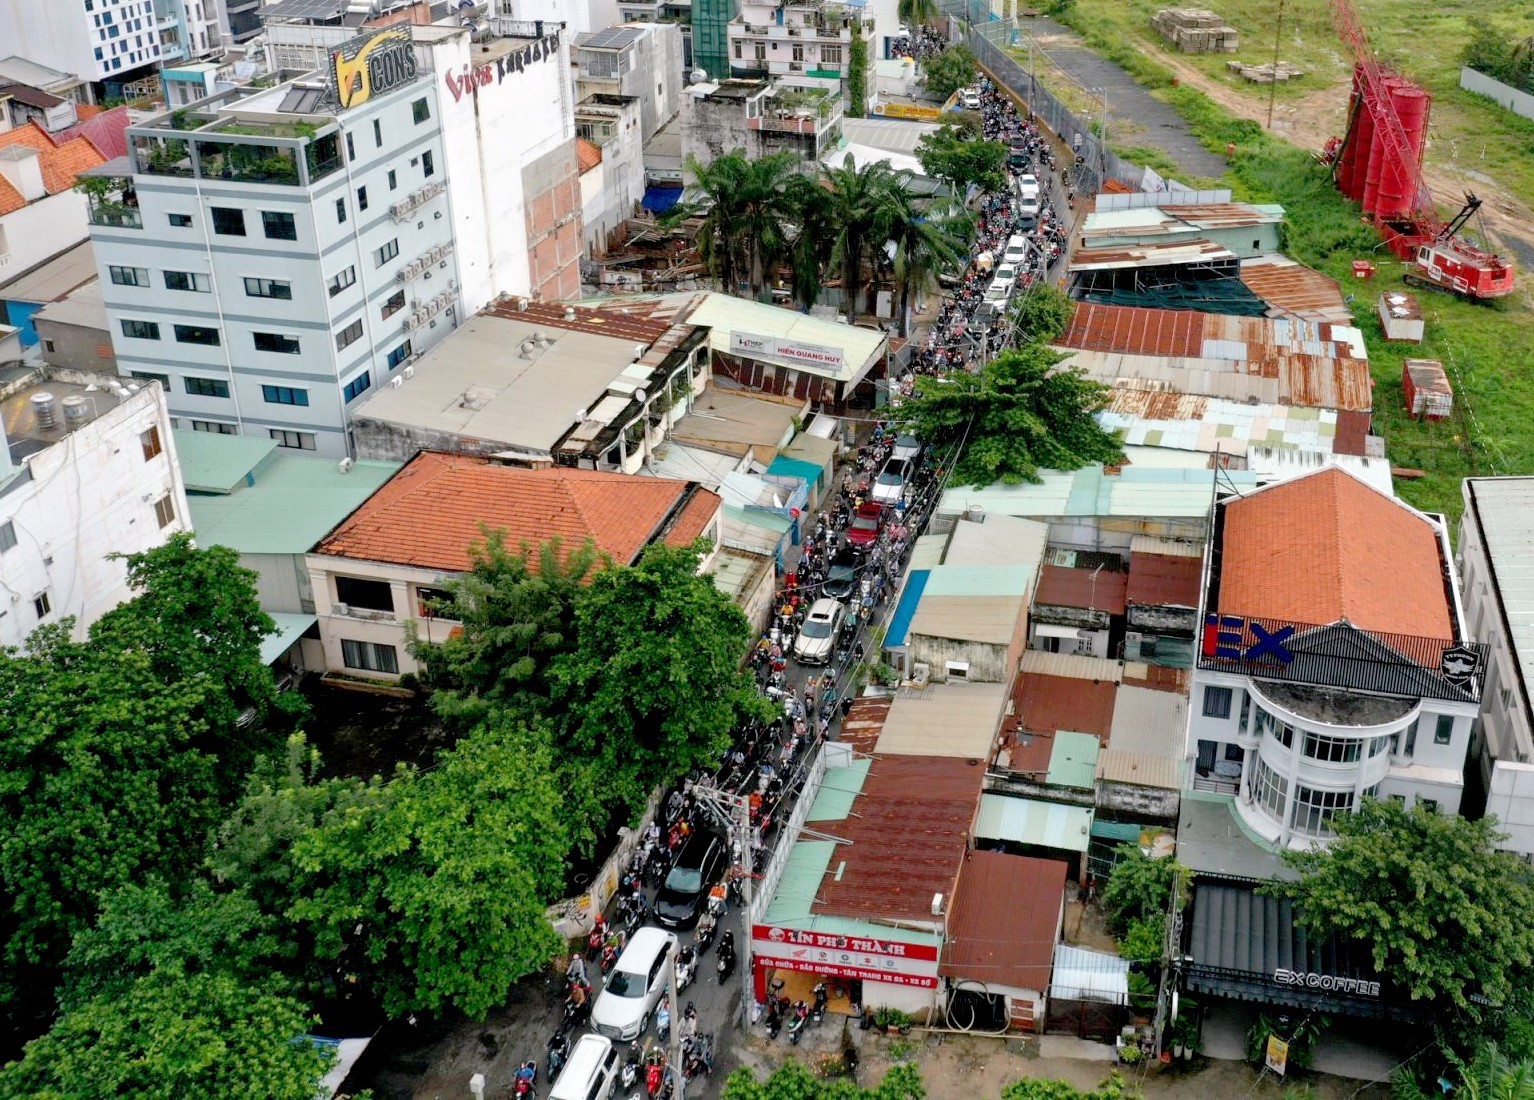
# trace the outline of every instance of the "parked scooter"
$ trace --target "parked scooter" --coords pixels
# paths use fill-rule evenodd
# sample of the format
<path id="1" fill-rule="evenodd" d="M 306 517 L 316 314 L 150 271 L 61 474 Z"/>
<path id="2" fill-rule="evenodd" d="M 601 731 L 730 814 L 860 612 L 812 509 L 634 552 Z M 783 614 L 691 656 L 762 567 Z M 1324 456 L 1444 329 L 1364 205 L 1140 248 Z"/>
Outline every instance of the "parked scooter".
<path id="1" fill-rule="evenodd" d="M 818 1026 L 823 1022 L 828 999 L 828 991 L 824 981 L 820 981 L 815 986 L 813 990 L 814 1003 L 811 1012 L 813 1022 Z"/>
<path id="2" fill-rule="evenodd" d="M 793 1004 L 792 1017 L 789 1023 L 789 1038 L 792 1045 L 798 1045 L 809 1016 L 809 1007 L 802 999 Z"/>

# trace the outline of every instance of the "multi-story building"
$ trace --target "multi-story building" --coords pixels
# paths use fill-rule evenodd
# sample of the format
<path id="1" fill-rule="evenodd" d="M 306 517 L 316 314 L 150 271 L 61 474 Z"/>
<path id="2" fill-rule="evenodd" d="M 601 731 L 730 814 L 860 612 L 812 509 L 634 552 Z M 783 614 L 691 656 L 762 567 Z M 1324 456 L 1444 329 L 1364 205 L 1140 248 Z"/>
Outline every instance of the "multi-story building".
<path id="1" fill-rule="evenodd" d="M 172 64 L 210 57 L 219 51 L 222 44 L 220 0 L 154 0 L 156 24 L 159 35 L 161 61 L 165 64 Z"/>
<path id="2" fill-rule="evenodd" d="M 576 97 L 578 102 L 593 94 L 632 96 L 640 99 L 643 141 L 647 141 L 679 111 L 684 78 L 680 28 L 673 24 L 630 23 L 575 38 L 575 59 L 578 71 Z"/>
<path id="3" fill-rule="evenodd" d="M 39 377 L 33 384 L 7 399 L 3 410 L 10 437 L 0 434 L 0 646 L 20 646 L 37 626 L 73 615 L 75 637 L 82 638 L 89 625 L 129 597 L 125 562 L 114 555 L 137 553 L 163 544 L 170 535 L 188 529 L 188 510 L 163 391 L 157 386 L 78 385 Z M 20 464 L 11 462 L 11 447 L 29 452 Z"/>
<path id="4" fill-rule="evenodd" d="M 823 0 L 784 0 L 780 3 L 753 1 L 741 3 L 739 14 L 730 20 L 728 29 L 730 73 L 738 77 L 782 77 L 850 94 L 849 74 L 860 57 L 864 69 L 863 98 L 871 105 L 874 88 L 872 51 L 866 43 L 874 24 L 861 6 L 844 5 Z M 864 44 L 855 48 L 854 39 Z"/>
<path id="5" fill-rule="evenodd" d="M 93 84 L 116 87 L 147 74 L 162 61 L 162 19 L 154 0 L 92 0 L 88 3 L 63 4 L 28 0 L 0 0 L 0 48 L 45 66 L 80 76 Z M 172 16 L 165 16 L 166 30 L 171 28 Z"/>
<path id="6" fill-rule="evenodd" d="M 682 115 L 682 152 L 684 159 L 691 154 L 703 163 L 740 148 L 752 160 L 774 153 L 791 152 L 809 162 L 816 162 L 837 146 L 841 138 L 844 111 L 839 91 L 790 81 L 732 79 L 693 85 L 684 100 Z"/>
<path id="7" fill-rule="evenodd" d="M 1187 746 L 1193 790 L 1229 795 L 1242 822 L 1275 847 L 1303 846 L 1329 837 L 1335 815 L 1354 811 L 1365 796 L 1392 798 L 1451 814 L 1460 812 L 1466 760 L 1482 692 L 1485 647 L 1469 641 L 1444 519 L 1422 513 L 1335 466 L 1310 474 L 1217 501 L 1203 576 L 1201 645 L 1195 657 Z"/>
<path id="8" fill-rule="evenodd" d="M 645 192 L 645 173 L 641 135 L 640 102 L 636 97 L 597 94 L 586 97 L 575 108 L 575 127 L 583 155 L 580 160 L 583 228 L 587 253 L 592 256 L 605 255 L 610 235 L 628 218 L 633 216 Z"/>
<path id="9" fill-rule="evenodd" d="M 338 456 L 348 453 L 347 410 L 355 401 L 455 326 L 462 311 L 439 98 L 432 80 L 418 68 L 408 32 L 386 29 L 335 53 L 340 89 L 315 75 L 262 90 L 236 89 L 129 129 L 133 171 L 113 200 L 94 203 L 92 234 L 120 372 L 164 384 L 179 427 L 269 438 L 288 448 Z"/>
<path id="10" fill-rule="evenodd" d="M 1534 860 L 1534 712 L 1529 695 L 1530 661 L 1534 659 L 1534 569 L 1530 568 L 1530 549 L 1534 544 L 1534 478 L 1528 477 L 1467 478 L 1462 486 L 1465 505 L 1458 544 L 1458 558 L 1467 625 L 1473 637 L 1486 647 L 1487 668 L 1477 742 L 1472 751 L 1472 770 L 1486 796 L 1485 813 L 1498 819 L 1498 827 L 1507 837 L 1502 846 Z"/>
<path id="11" fill-rule="evenodd" d="M 712 80 L 723 80 L 731 75 L 729 40 L 729 27 L 738 10 L 737 0 L 694 0 L 691 6 L 691 24 L 692 64 Z"/>

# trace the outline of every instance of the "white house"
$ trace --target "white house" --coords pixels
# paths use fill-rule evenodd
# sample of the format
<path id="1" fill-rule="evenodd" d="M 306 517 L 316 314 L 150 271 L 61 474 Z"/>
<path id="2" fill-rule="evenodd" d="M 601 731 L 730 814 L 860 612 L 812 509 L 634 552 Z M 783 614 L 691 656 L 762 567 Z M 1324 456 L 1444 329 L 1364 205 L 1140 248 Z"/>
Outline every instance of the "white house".
<path id="1" fill-rule="evenodd" d="M 124 562 L 111 555 L 137 553 L 163 544 L 170 535 L 189 529 L 187 501 L 175 455 L 164 392 L 152 384 L 119 396 L 104 388 L 46 382 L 24 390 L 6 401 L 3 416 L 12 438 L 0 436 L 0 646 L 20 646 L 37 626 L 75 616 L 75 638 L 83 637 L 90 624 L 130 597 Z M 9 456 L 18 451 L 29 452 L 18 465 Z"/>
<path id="2" fill-rule="evenodd" d="M 1450 814 L 1460 812 L 1463 774 L 1482 689 L 1484 647 L 1469 643 L 1445 523 L 1386 495 L 1341 468 L 1329 468 L 1216 502 L 1203 577 L 1201 643 L 1195 656 L 1187 746 L 1194 789 L 1230 795 L 1243 822 L 1275 846 L 1299 846 L 1330 837 L 1334 815 L 1355 810 L 1363 796 L 1390 797 Z"/>

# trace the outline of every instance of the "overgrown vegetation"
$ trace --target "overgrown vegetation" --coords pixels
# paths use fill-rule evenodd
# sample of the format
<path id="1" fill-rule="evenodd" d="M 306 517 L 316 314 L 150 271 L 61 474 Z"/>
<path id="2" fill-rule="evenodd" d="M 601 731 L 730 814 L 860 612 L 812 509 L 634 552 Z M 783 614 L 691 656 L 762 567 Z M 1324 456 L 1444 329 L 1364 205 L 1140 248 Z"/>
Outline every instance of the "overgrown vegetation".
<path id="1" fill-rule="evenodd" d="M 975 55 L 964 45 L 954 45 L 935 57 L 923 61 L 926 91 L 930 97 L 945 101 L 957 90 L 973 82 L 978 71 Z"/>

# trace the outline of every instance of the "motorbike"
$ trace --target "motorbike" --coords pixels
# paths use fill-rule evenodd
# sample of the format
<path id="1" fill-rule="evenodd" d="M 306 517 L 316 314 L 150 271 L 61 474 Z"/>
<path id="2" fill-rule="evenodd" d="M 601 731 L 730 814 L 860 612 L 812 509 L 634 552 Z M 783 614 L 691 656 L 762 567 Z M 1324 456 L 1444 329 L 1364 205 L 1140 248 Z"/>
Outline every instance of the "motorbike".
<path id="1" fill-rule="evenodd" d="M 718 952 L 717 970 L 720 985 L 727 983 L 732 974 L 736 960 L 732 931 L 725 931 L 720 941 Z"/>
<path id="2" fill-rule="evenodd" d="M 712 914 L 705 912 L 698 922 L 695 939 L 695 943 L 698 954 L 704 953 L 711 944 L 717 931 L 717 923 Z"/>
<path id="3" fill-rule="evenodd" d="M 627 1058 L 621 1070 L 620 1078 L 622 1089 L 626 1092 L 634 1088 L 638 1080 L 640 1065 L 640 1057 L 637 1046 L 631 1047 Z"/>
<path id="4" fill-rule="evenodd" d="M 559 1029 L 561 1034 L 567 1033 L 581 1025 L 589 1015 L 591 1004 L 589 985 L 571 982 L 564 1005 L 562 1020 Z M 582 995 L 577 997 L 575 992 L 578 986 Z"/>
<path id="5" fill-rule="evenodd" d="M 537 1066 L 535 1061 L 527 1060 L 520 1065 L 515 1075 L 514 1096 L 519 1100 L 533 1100 L 536 1096 L 535 1084 L 537 1075 Z"/>
<path id="6" fill-rule="evenodd" d="M 711 1035 L 700 1035 L 690 1043 L 683 1056 L 684 1076 L 690 1080 L 699 1075 L 711 1075 L 714 1059 Z"/>
<path id="7" fill-rule="evenodd" d="M 604 975 L 608 974 L 615 965 L 618 958 L 619 952 L 616 944 L 610 942 L 603 945 L 601 957 L 601 970 Z"/>
<path id="8" fill-rule="evenodd" d="M 587 960 L 593 962 L 600 956 L 605 940 L 607 932 L 606 920 L 598 915 L 587 941 Z"/>
<path id="9" fill-rule="evenodd" d="M 551 1079 L 557 1078 L 568 1059 L 570 1048 L 569 1038 L 564 1031 L 559 1031 L 549 1040 L 546 1057 L 547 1073 Z"/>
<path id="10" fill-rule="evenodd" d="M 659 1041 L 664 1044 L 669 1037 L 670 1029 L 670 1011 L 668 1001 L 663 998 L 656 1011 L 656 1030 Z"/>
<path id="11" fill-rule="evenodd" d="M 771 1000 L 768 1005 L 765 1016 L 765 1027 L 770 1040 L 776 1040 L 781 1029 L 782 1013 L 776 1000 Z"/>
<path id="12" fill-rule="evenodd" d="M 697 959 L 697 950 L 692 944 L 680 949 L 677 960 L 676 973 L 677 988 L 679 992 L 687 987 L 692 981 L 695 976 Z"/>
<path id="13" fill-rule="evenodd" d="M 795 1002 L 792 1011 L 792 1017 L 789 1024 L 789 1036 L 791 1045 L 798 1045 L 809 1016 L 809 1009 L 807 1003 L 802 1000 Z"/>
<path id="14" fill-rule="evenodd" d="M 828 992 L 825 982 L 821 981 L 816 984 L 813 990 L 814 1003 L 811 1011 L 813 1022 L 818 1026 L 823 1022 L 828 998 Z"/>

